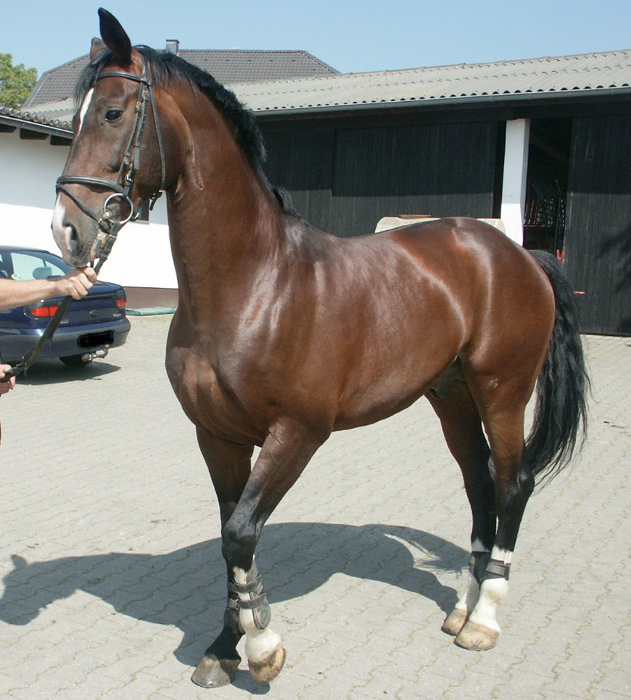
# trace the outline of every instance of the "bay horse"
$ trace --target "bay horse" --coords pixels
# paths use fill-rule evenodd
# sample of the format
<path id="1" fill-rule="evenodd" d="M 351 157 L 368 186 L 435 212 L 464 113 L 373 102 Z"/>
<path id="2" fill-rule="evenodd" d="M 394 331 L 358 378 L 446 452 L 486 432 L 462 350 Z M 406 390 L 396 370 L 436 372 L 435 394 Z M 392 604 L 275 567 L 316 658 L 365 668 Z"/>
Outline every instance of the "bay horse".
<path id="1" fill-rule="evenodd" d="M 529 253 L 495 228 L 470 218 L 452 218 L 413 225 L 378 234 L 342 239 L 317 230 L 295 214 L 262 173 L 263 144 L 252 115 L 211 76 L 174 55 L 132 45 L 125 31 L 110 12 L 99 10 L 101 39 L 93 40 L 89 64 L 78 83 L 73 145 L 57 188 L 52 231 L 66 261 L 78 267 L 93 262 L 139 205 L 163 189 L 167 194 L 170 237 L 180 296 L 167 338 L 166 369 L 173 388 L 195 431 L 218 498 L 228 591 L 222 629 L 193 674 L 193 682 L 209 688 L 233 681 L 240 659 L 236 646 L 244 634 L 250 671 L 257 681 L 266 682 L 278 675 L 286 658 L 282 640 L 270 627 L 270 608 L 254 556 L 264 523 L 331 432 L 366 425 L 389 416 L 425 396 L 437 413 L 449 448 L 461 470 L 473 517 L 468 587 L 442 626 L 461 648 L 482 650 L 494 647 L 500 630 L 495 611 L 507 594 L 509 569 L 523 513 L 537 479 L 555 475 L 569 460 L 585 428 L 588 384 L 571 287 L 553 256 Z M 533 426 L 525 440 L 525 409 L 537 386 Z M 252 466 L 254 446 L 262 448 Z"/>

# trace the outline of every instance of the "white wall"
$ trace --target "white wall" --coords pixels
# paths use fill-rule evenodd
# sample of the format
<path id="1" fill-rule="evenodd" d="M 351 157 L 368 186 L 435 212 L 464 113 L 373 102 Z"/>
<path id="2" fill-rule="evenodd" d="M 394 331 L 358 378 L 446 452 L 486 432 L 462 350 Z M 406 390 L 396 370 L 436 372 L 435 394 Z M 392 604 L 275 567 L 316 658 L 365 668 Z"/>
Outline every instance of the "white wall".
<path id="1" fill-rule="evenodd" d="M 0 244 L 42 248 L 59 255 L 50 227 L 55 199 L 55 181 L 64 168 L 69 148 L 65 146 L 51 146 L 49 141 L 21 140 L 17 131 L 13 133 L 0 133 Z M 175 289 L 177 285 L 169 244 L 166 210 L 166 200 L 162 196 L 151 215 L 151 223 L 130 223 L 122 229 L 112 253 L 103 269 L 101 278 L 131 287 L 151 287 Z"/>

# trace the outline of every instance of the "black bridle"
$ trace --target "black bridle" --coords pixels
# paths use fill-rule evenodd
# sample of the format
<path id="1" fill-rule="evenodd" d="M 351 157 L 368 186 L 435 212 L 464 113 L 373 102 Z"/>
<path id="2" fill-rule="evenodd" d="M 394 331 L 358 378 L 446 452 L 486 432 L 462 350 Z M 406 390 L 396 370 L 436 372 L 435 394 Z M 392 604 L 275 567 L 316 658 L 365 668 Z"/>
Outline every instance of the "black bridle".
<path id="1" fill-rule="evenodd" d="M 166 168 L 164 147 L 155 100 L 154 88 L 146 61 L 143 57 L 143 70 L 142 75 L 121 71 L 105 71 L 96 75 L 94 86 L 98 80 L 113 77 L 122 78 L 138 82 L 140 86 L 136 107 L 136 120 L 116 180 L 76 175 L 63 175 L 58 178 L 56 184 L 56 191 L 67 195 L 83 212 L 97 223 L 98 256 L 98 261 L 94 269 L 97 274 L 108 257 L 116 240 L 119 230 L 129 221 L 138 218 L 138 212 L 131 198 L 131 194 L 135 176 L 140 166 L 140 151 L 147 118 L 148 105 L 151 104 L 161 162 L 161 186 L 151 200 L 151 210 L 166 185 Z M 39 340 L 17 364 L 6 372 L 0 381 L 4 382 L 26 371 L 37 359 L 42 349 L 58 328 L 65 313 L 73 300 L 73 296 L 65 296 Z M 98 213 L 92 210 L 81 198 L 69 189 L 68 185 L 94 186 L 114 191 L 104 201 L 102 209 Z M 126 217 L 117 219 L 110 208 L 116 202 L 126 203 L 129 208 L 129 213 Z"/>
<path id="2" fill-rule="evenodd" d="M 119 230 L 129 221 L 137 219 L 139 213 L 131 198 L 135 176 L 140 167 L 140 155 L 143 136 L 147 119 L 148 106 L 151 105 L 161 162 L 161 182 L 156 194 L 152 196 L 150 209 L 166 186 L 166 168 L 164 147 L 156 104 L 154 88 L 147 63 L 143 57 L 143 71 L 141 75 L 123 71 L 105 71 L 98 73 L 94 80 L 93 88 L 100 79 L 116 77 L 139 82 L 139 92 L 135 109 L 136 119 L 116 180 L 78 175 L 62 175 L 56 181 L 56 191 L 67 195 L 83 212 L 97 223 L 99 246 L 99 269 L 111 251 Z M 99 213 L 91 208 L 77 195 L 67 185 L 80 185 L 98 187 L 114 191 L 105 200 Z M 116 203 L 128 206 L 128 216 L 116 219 L 110 207 Z"/>

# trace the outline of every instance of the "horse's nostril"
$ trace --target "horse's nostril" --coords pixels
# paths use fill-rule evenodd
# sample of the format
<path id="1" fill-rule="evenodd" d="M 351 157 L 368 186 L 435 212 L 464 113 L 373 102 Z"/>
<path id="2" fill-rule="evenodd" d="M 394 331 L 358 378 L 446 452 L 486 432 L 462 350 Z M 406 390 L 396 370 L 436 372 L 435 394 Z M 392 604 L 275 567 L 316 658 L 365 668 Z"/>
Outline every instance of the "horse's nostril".
<path id="1" fill-rule="evenodd" d="M 78 233 L 76 229 L 73 225 L 69 225 L 67 228 L 69 234 L 68 237 L 70 242 L 73 243 L 77 243 L 78 241 Z"/>

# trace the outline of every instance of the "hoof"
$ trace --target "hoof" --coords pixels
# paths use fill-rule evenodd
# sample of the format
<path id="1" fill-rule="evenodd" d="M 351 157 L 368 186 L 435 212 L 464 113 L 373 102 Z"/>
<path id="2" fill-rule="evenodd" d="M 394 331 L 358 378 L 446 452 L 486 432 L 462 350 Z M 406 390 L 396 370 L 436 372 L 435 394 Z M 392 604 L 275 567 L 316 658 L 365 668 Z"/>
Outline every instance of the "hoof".
<path id="1" fill-rule="evenodd" d="M 464 626 L 456 638 L 455 643 L 458 647 L 476 651 L 485 651 L 493 648 L 496 644 L 499 634 L 499 632 L 488 627 L 469 620 Z"/>
<path id="2" fill-rule="evenodd" d="M 442 631 L 447 634 L 453 636 L 457 636 L 459 634 L 469 618 L 470 613 L 464 610 L 458 609 L 454 609 L 445 620 L 441 628 Z"/>
<path id="3" fill-rule="evenodd" d="M 271 654 L 261 661 L 257 661 L 249 660 L 249 668 L 251 676 L 259 683 L 266 683 L 271 681 L 277 677 L 284 665 L 286 657 L 285 648 L 281 645 L 274 650 Z"/>
<path id="4" fill-rule="evenodd" d="M 205 655 L 194 672 L 191 678 L 192 682 L 199 686 L 206 688 L 213 688 L 227 685 L 234 681 L 240 661 L 240 657 L 236 659 L 217 659 L 216 657 Z"/>

